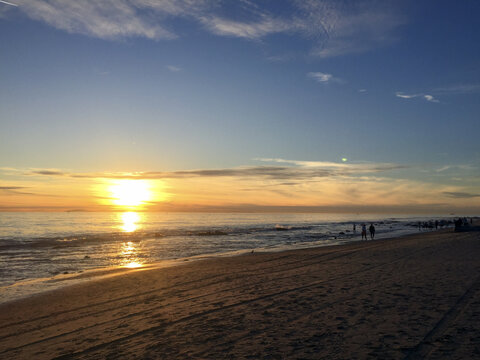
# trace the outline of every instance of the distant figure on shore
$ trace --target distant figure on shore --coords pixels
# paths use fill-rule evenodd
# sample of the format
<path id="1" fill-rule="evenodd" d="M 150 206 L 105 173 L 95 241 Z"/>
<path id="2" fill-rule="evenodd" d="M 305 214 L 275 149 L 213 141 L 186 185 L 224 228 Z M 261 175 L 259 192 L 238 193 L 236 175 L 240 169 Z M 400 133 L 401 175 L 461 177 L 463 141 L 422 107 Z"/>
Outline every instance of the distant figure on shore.
<path id="1" fill-rule="evenodd" d="M 462 227 L 463 223 L 462 219 L 461 218 L 457 218 L 459 219 L 455 220 L 454 224 L 455 226 L 455 231 L 456 231 Z"/>
<path id="2" fill-rule="evenodd" d="M 375 234 L 375 228 L 372 222 L 369 228 L 370 236 L 373 241 Z"/>
<path id="3" fill-rule="evenodd" d="M 367 240 L 367 237 L 366 226 L 363 222 L 362 227 L 362 233 L 361 231 L 362 241 L 363 239 Z"/>
<path id="4" fill-rule="evenodd" d="M 435 220 L 435 229 L 439 229 L 438 228 L 439 223 L 438 220 Z"/>
<path id="5" fill-rule="evenodd" d="M 356 225 L 357 224 L 353 223 L 353 232 L 356 233 Z"/>
<path id="6" fill-rule="evenodd" d="M 421 227 L 422 225 L 420 221 L 418 223 L 418 227 L 419 231 L 421 231 Z"/>

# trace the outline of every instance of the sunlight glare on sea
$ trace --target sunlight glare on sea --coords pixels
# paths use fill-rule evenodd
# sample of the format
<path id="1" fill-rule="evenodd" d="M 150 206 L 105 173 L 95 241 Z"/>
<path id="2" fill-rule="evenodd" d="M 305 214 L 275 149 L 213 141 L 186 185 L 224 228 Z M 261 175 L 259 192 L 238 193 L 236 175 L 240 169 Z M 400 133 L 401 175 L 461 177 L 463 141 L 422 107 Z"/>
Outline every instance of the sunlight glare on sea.
<path id="1" fill-rule="evenodd" d="M 143 264 L 138 257 L 138 251 L 137 247 L 138 245 L 131 241 L 127 241 L 122 244 L 121 251 L 120 255 L 124 258 L 121 264 L 121 267 L 132 268 L 138 268 L 143 266 Z"/>
<path id="2" fill-rule="evenodd" d="M 123 231 L 129 233 L 133 232 L 139 228 L 139 223 L 141 219 L 139 213 L 135 212 L 125 212 L 123 213 L 119 213 L 119 217 L 121 218 L 120 226 Z"/>

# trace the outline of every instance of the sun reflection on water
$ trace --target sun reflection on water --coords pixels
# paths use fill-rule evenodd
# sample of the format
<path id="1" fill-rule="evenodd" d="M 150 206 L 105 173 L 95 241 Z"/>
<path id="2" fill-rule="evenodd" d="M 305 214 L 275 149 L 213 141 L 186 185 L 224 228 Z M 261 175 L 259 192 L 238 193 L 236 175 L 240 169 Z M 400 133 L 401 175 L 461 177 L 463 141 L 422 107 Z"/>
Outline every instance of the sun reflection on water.
<path id="1" fill-rule="evenodd" d="M 143 264 L 139 258 L 138 255 L 138 251 L 137 247 L 138 245 L 133 242 L 129 241 L 123 243 L 120 252 L 123 259 L 122 258 L 121 265 L 122 267 L 133 268 L 138 268 L 143 266 Z"/>
<path id="2" fill-rule="evenodd" d="M 122 243 L 119 254 L 121 259 L 120 266 L 128 268 L 138 268 L 143 266 L 143 264 L 139 257 L 138 243 L 131 241 L 126 241 Z M 123 232 L 128 233 L 132 233 L 139 229 L 140 226 L 139 223 L 141 220 L 141 214 L 134 212 L 125 212 L 119 215 L 121 221 L 119 226 Z"/>
<path id="3" fill-rule="evenodd" d="M 134 262 L 127 263 L 129 264 L 124 265 L 124 267 L 129 268 L 136 268 L 143 267 L 143 264 L 133 261 Z"/>
<path id="4" fill-rule="evenodd" d="M 125 212 L 120 215 L 121 217 L 122 225 L 120 226 L 123 231 L 128 233 L 133 232 L 139 227 L 138 223 L 140 220 L 140 216 L 138 213 L 134 212 Z"/>

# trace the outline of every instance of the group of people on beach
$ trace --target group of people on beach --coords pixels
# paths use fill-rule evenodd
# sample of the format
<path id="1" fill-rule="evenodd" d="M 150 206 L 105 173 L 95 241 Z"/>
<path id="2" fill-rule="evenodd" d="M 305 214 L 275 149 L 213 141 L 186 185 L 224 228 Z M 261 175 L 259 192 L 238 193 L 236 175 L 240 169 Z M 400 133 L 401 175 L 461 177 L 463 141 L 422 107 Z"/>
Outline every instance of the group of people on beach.
<path id="1" fill-rule="evenodd" d="M 361 232 L 362 240 L 367 240 L 367 230 L 366 225 L 364 222 L 362 225 Z M 371 223 L 372 224 L 369 227 L 370 237 L 373 241 L 375 234 L 375 227 L 373 223 Z M 356 224 L 353 224 L 353 231 L 356 232 Z"/>
<path id="2" fill-rule="evenodd" d="M 469 220 L 465 217 L 463 218 L 458 218 L 458 219 L 454 221 L 455 229 L 457 229 L 461 227 L 468 226 L 473 224 L 473 218 L 470 218 L 470 223 Z"/>
<path id="3" fill-rule="evenodd" d="M 437 220 L 433 221 L 425 221 L 423 222 L 419 221 L 418 224 L 418 228 L 420 232 L 423 229 L 427 229 L 427 230 L 435 228 L 436 229 L 438 229 L 439 226 L 442 227 L 445 225 L 442 219 L 442 223 Z"/>

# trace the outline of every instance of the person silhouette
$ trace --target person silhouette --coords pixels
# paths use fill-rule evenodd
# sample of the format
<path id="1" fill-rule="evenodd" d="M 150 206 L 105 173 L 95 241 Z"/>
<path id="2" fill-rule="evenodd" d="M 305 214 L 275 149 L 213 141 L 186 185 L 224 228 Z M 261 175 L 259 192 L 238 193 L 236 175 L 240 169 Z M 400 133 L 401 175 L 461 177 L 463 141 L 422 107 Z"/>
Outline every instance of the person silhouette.
<path id="1" fill-rule="evenodd" d="M 375 228 L 372 222 L 369 228 L 370 236 L 373 241 L 375 234 Z"/>
<path id="2" fill-rule="evenodd" d="M 362 241 L 363 239 L 367 240 L 367 237 L 366 226 L 363 222 L 362 227 L 361 235 L 362 237 Z"/>

